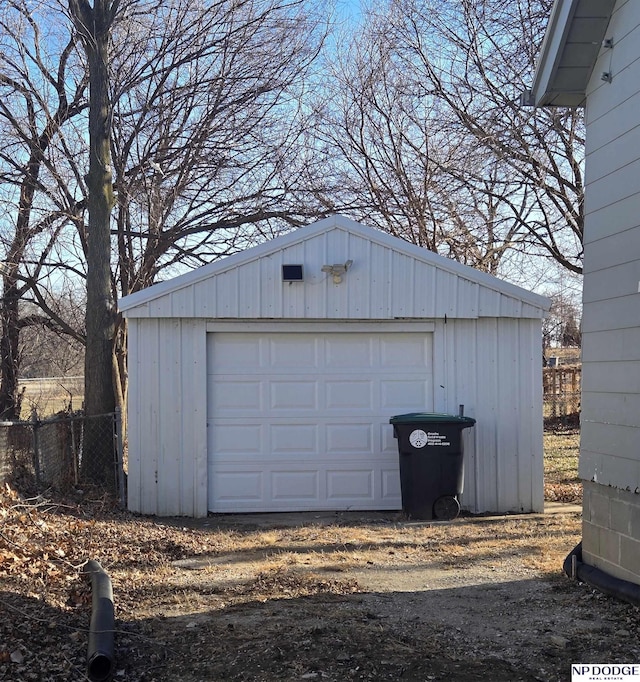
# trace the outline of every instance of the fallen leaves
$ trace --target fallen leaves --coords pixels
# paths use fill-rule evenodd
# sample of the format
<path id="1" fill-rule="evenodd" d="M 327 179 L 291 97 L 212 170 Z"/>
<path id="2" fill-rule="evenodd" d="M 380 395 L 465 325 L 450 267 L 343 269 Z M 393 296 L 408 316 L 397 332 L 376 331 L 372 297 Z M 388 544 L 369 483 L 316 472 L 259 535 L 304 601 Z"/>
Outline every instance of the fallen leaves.
<path id="1" fill-rule="evenodd" d="M 401 580 L 405 569 L 435 565 L 448 569 L 464 565 L 467 572 L 489 560 L 499 566 L 522 548 L 556 570 L 563 539 L 579 531 L 579 520 L 564 518 L 522 521 L 506 519 L 436 525 L 370 521 L 364 516 L 352 523 L 338 514 L 332 523 L 301 522 L 290 527 L 261 527 L 215 518 L 200 522 L 142 517 L 125 512 L 106 502 L 56 504 L 42 497 L 25 499 L 6 485 L 0 493 L 0 679 L 57 682 L 84 679 L 91 600 L 90 586 L 78 577 L 85 560 L 98 559 L 113 580 L 117 626 L 117 678 L 133 682 L 173 679 L 194 680 L 221 679 L 312 679 L 333 666 L 347 667 L 345 676 L 328 679 L 397 679 L 401 665 L 387 669 L 378 660 L 380 622 L 356 613 L 352 624 L 350 607 L 365 598 L 349 570 L 355 568 L 375 571 L 387 567 Z M 273 613 L 281 613 L 283 619 L 263 643 L 260 638 Z M 179 567 L 180 560 L 202 558 L 202 571 L 187 571 Z M 254 678 L 246 676 L 247 655 L 256 644 Z M 297 638 L 301 627 L 291 614 L 308 619 L 308 636 Z M 213 657 L 194 657 L 192 653 L 212 644 L 215 650 Z M 300 661 L 317 651 L 317 665 L 301 667 Z M 246 629 L 239 617 L 244 610 L 256 618 Z M 368 650 L 362 656 L 356 637 L 361 635 Z M 262 666 L 272 660 L 274 669 L 266 672 Z M 420 669 L 414 679 L 426 679 Z M 325 615 L 328 624 L 317 630 Z"/>
<path id="2" fill-rule="evenodd" d="M 581 503 L 583 495 L 582 483 L 571 483 L 565 482 L 559 483 L 545 482 L 544 491 L 545 500 L 550 501 L 566 503 Z"/>
<path id="3" fill-rule="evenodd" d="M 291 572 L 279 567 L 272 570 L 260 572 L 252 581 L 234 586 L 225 590 L 225 594 L 232 594 L 236 597 L 240 596 L 263 601 L 270 599 L 295 598 L 323 594 L 351 594 L 359 592 L 360 588 L 356 580 L 351 579 L 339 580 L 320 577 L 314 574 Z"/>

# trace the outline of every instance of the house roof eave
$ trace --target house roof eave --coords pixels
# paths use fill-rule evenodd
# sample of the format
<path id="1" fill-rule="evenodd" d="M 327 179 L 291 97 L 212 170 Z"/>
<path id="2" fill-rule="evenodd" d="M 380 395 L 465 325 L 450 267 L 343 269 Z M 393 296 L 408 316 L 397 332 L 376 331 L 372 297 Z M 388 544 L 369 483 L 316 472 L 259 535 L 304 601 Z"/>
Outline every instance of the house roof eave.
<path id="1" fill-rule="evenodd" d="M 541 50 L 531 90 L 530 102 L 536 106 L 557 106 L 576 107 L 584 105 L 587 86 L 600 51 L 616 0 L 556 0 L 553 6 Z"/>

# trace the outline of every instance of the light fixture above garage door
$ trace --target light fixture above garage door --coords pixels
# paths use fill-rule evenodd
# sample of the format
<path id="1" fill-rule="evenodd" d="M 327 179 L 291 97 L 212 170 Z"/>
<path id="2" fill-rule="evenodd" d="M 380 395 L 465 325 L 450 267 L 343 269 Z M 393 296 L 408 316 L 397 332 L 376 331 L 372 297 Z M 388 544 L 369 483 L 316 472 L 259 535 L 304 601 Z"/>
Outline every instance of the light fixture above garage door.
<path id="1" fill-rule="evenodd" d="M 334 284 L 338 284 L 342 282 L 342 277 L 353 264 L 353 260 L 347 260 L 344 264 L 340 264 L 326 265 L 322 266 L 321 271 L 332 275 Z"/>

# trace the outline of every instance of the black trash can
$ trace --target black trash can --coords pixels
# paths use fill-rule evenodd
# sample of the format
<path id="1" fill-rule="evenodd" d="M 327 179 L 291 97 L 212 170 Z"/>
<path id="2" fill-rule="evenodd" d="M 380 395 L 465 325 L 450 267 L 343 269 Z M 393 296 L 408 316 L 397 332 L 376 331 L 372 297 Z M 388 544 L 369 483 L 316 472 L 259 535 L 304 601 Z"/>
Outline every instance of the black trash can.
<path id="1" fill-rule="evenodd" d="M 391 417 L 390 422 L 394 428 L 394 436 L 398 441 L 402 505 L 403 511 L 411 518 L 449 520 L 457 517 L 460 510 L 458 496 L 463 492 L 463 454 L 462 431 L 474 425 L 476 420 L 470 417 L 431 413 L 411 413 Z"/>

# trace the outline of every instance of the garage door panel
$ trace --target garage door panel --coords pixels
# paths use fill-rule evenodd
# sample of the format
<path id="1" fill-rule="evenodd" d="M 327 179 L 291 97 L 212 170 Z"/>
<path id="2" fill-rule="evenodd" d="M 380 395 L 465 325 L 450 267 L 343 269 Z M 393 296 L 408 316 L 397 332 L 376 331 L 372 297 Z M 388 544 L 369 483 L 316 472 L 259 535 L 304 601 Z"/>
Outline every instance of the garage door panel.
<path id="1" fill-rule="evenodd" d="M 401 500 L 401 489 L 399 472 L 397 468 L 382 469 L 381 474 L 381 480 L 382 488 L 381 495 L 383 500 L 394 502 Z"/>
<path id="2" fill-rule="evenodd" d="M 263 424 L 258 424 L 244 423 L 242 424 L 229 424 L 217 429 L 216 429 L 214 445 L 217 453 L 222 457 L 229 455 L 233 455 L 237 458 L 237 453 L 252 455 L 260 454 L 262 448 L 261 444 L 264 438 L 263 433 Z"/>
<path id="3" fill-rule="evenodd" d="M 271 474 L 272 494 L 271 496 L 274 501 L 279 502 L 295 503 L 296 501 L 305 502 L 311 501 L 316 502 L 320 499 L 319 476 L 319 471 L 276 471 Z"/>
<path id="4" fill-rule="evenodd" d="M 250 370 L 256 370 L 262 367 L 264 363 L 261 350 L 261 340 L 259 335 L 250 335 L 238 333 L 216 335 L 215 353 L 208 352 L 207 362 L 209 374 L 216 372 L 226 373 L 235 372 L 241 373 Z"/>
<path id="5" fill-rule="evenodd" d="M 427 408 L 418 407 L 430 405 L 432 401 L 430 397 L 432 390 L 431 382 L 424 378 L 416 379 L 411 378 L 406 380 L 394 379 L 390 379 L 382 380 L 380 384 L 381 390 L 381 409 L 391 412 L 390 417 L 405 411 L 427 411 Z"/>
<path id="6" fill-rule="evenodd" d="M 243 380 L 218 378 L 213 386 L 208 403 L 208 417 L 211 418 L 215 415 L 219 416 L 225 413 L 241 412 L 244 414 L 263 411 L 261 398 L 262 382 L 255 380 Z"/>
<path id="7" fill-rule="evenodd" d="M 291 456 L 305 455 L 310 454 L 315 455 L 319 450 L 319 426 L 316 424 L 290 424 L 270 425 L 270 454 L 277 456 L 285 454 Z"/>
<path id="8" fill-rule="evenodd" d="M 352 371 L 359 368 L 369 368 L 375 365 L 372 340 L 367 335 L 342 334 L 336 335 L 325 339 L 325 367 L 329 370 L 333 370 L 340 369 Z"/>
<path id="9" fill-rule="evenodd" d="M 247 503 L 252 504 L 256 502 L 260 502 L 264 500 L 264 472 L 255 469 L 253 470 L 217 471 L 215 484 L 213 488 L 215 499 L 221 503 L 232 503 L 237 506 L 242 506 Z"/>
<path id="10" fill-rule="evenodd" d="M 369 410 L 373 408 L 373 382 L 370 380 L 351 380 L 347 381 L 339 380 L 328 380 L 325 385 L 326 389 L 326 408 L 329 410 L 342 410 L 347 409 L 355 411 L 360 410 Z"/>
<path id="11" fill-rule="evenodd" d="M 318 409 L 318 387 L 316 379 L 304 379 L 300 380 L 272 381 L 269 384 L 270 401 L 269 406 L 271 411 L 285 410 L 289 413 L 293 410 Z"/>
<path id="12" fill-rule="evenodd" d="M 369 423 L 357 424 L 350 423 L 340 424 L 331 423 L 326 425 L 326 440 L 327 446 L 326 450 L 328 455 L 335 454 L 339 455 L 347 453 L 351 455 L 358 453 L 366 456 L 370 456 L 373 450 L 373 425 Z"/>
<path id="13" fill-rule="evenodd" d="M 394 436 L 393 426 L 387 423 L 380 424 L 380 435 L 381 449 L 382 453 L 396 457 L 398 456 L 398 449 L 397 440 Z"/>
<path id="14" fill-rule="evenodd" d="M 430 336 L 414 334 L 416 335 L 387 335 L 380 339 L 381 365 L 387 368 L 405 369 L 411 371 L 417 371 L 422 368 L 430 373 L 431 369 Z M 388 338 L 395 336 L 399 338 Z"/>
<path id="15" fill-rule="evenodd" d="M 337 469 L 326 471 L 327 487 L 327 499 L 330 501 L 336 501 L 343 502 L 347 500 L 365 500 L 371 502 L 374 500 L 374 475 L 371 469 L 352 470 Z"/>
<path id="16" fill-rule="evenodd" d="M 212 333 L 208 340 L 208 445 L 209 509 L 219 512 L 364 509 L 401 509 L 397 445 L 389 417 L 403 412 L 432 409 L 431 336 L 420 333 L 374 334 L 345 332 L 310 334 Z"/>
<path id="17" fill-rule="evenodd" d="M 310 369 L 318 366 L 318 339 L 313 335 L 306 334 L 302 335 L 273 335 L 270 341 L 270 361 L 269 366 L 271 370 L 285 369 L 289 372 L 293 369 Z"/>

